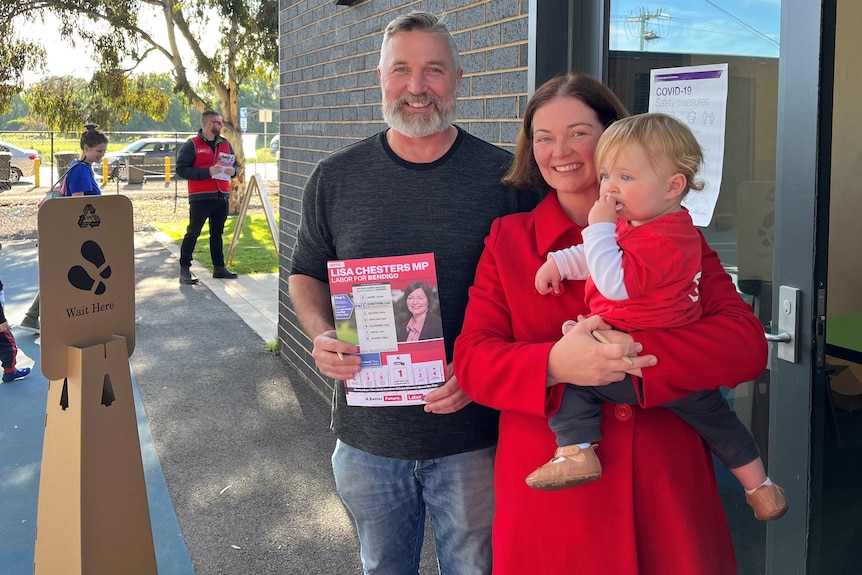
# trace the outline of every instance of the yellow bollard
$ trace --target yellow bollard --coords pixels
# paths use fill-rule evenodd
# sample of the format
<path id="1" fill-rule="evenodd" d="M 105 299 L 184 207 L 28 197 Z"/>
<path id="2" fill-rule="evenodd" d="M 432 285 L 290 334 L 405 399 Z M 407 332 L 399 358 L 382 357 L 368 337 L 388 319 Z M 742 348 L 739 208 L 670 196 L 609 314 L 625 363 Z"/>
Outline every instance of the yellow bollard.
<path id="1" fill-rule="evenodd" d="M 34 161 L 34 184 L 36 188 L 40 187 L 40 159 L 37 157 Z"/>
<path id="2" fill-rule="evenodd" d="M 170 183 L 171 177 L 170 178 L 171 170 L 171 161 L 170 157 L 165 157 L 165 179 L 166 183 Z"/>
<path id="3" fill-rule="evenodd" d="M 103 184 L 106 184 L 108 180 L 108 173 L 109 168 L 108 163 L 108 159 L 104 157 L 102 159 L 102 178 Z"/>

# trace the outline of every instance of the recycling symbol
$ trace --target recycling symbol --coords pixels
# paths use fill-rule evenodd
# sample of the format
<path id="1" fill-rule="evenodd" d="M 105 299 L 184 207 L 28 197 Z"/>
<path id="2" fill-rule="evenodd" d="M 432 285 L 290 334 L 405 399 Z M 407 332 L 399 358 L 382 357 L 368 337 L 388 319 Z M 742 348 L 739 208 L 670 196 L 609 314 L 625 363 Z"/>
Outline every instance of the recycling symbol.
<path id="1" fill-rule="evenodd" d="M 100 218 L 96 215 L 96 211 L 92 204 L 86 204 L 82 214 L 78 219 L 78 227 L 85 228 L 89 227 L 94 228 L 99 226 L 101 222 Z"/>
<path id="2" fill-rule="evenodd" d="M 86 240 L 81 247 L 81 254 L 85 260 L 91 264 L 96 276 L 95 280 L 86 269 L 86 268 L 80 265 L 76 265 L 70 268 L 67 275 L 70 283 L 74 287 L 83 291 L 91 291 L 98 295 L 104 294 L 107 288 L 105 284 L 101 279 L 107 280 L 112 274 L 110 265 L 106 265 L 106 260 L 100 246 L 95 242 L 91 240 Z"/>
<path id="3" fill-rule="evenodd" d="M 766 214 L 757 232 L 757 234 L 761 240 L 761 245 L 765 248 L 772 248 L 774 239 L 774 228 L 775 212 L 774 209 Z"/>

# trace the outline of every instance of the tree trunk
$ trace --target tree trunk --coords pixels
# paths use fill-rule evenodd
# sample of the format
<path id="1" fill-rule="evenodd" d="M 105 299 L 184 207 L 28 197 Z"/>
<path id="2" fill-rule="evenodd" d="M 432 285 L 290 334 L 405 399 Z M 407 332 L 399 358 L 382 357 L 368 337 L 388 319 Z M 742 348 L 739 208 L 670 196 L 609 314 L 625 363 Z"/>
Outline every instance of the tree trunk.
<path id="1" fill-rule="evenodd" d="M 223 127 L 223 136 L 229 140 L 235 153 L 238 165 L 238 171 L 237 176 L 231 179 L 231 189 L 229 201 L 229 215 L 236 215 L 238 213 L 246 192 L 245 163 L 245 158 L 241 132 L 235 129 L 226 122 Z"/>

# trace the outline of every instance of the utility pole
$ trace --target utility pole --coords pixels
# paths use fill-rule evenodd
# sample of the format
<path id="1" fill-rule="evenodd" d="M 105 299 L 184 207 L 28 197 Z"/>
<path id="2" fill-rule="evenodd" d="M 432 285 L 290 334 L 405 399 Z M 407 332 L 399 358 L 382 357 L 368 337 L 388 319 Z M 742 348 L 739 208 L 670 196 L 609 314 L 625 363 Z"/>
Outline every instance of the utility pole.
<path id="1" fill-rule="evenodd" d="M 642 7 L 632 12 L 626 20 L 627 30 L 630 34 L 629 27 L 635 27 L 637 32 L 633 32 L 639 40 L 640 45 L 639 49 L 642 53 L 645 48 L 645 43 L 655 41 L 667 36 L 669 33 L 669 23 L 672 17 L 661 8 L 653 12 L 649 12 L 646 8 Z M 646 26 L 654 21 L 658 27 L 665 26 L 667 32 L 663 35 L 656 30 Z"/>
<path id="2" fill-rule="evenodd" d="M 259 121 L 263 123 L 264 129 L 264 145 L 268 151 L 269 141 L 267 131 L 267 124 L 272 121 L 272 109 L 259 109 Z M 267 161 L 264 165 L 264 180 L 266 177 L 266 167 L 268 163 Z"/>

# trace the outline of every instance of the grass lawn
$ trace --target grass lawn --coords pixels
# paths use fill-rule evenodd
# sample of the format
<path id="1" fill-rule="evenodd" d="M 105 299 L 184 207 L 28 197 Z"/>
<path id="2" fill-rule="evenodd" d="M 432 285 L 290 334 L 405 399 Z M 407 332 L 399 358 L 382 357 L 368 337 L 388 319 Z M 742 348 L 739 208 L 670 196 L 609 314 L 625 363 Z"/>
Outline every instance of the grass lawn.
<path id="1" fill-rule="evenodd" d="M 265 215 L 261 214 L 247 214 L 233 261 L 226 262 L 230 270 L 238 274 L 273 273 L 278 272 L 278 256 L 270 234 Z M 198 239 L 193 258 L 200 264 L 212 271 L 213 267 L 209 251 L 209 227 L 205 225 Z M 179 246 L 186 231 L 187 221 L 177 222 L 156 222 L 152 224 L 156 229 L 170 237 Z M 223 235 L 225 255 L 227 257 L 236 224 L 237 216 L 229 216 L 225 226 L 225 231 Z"/>

